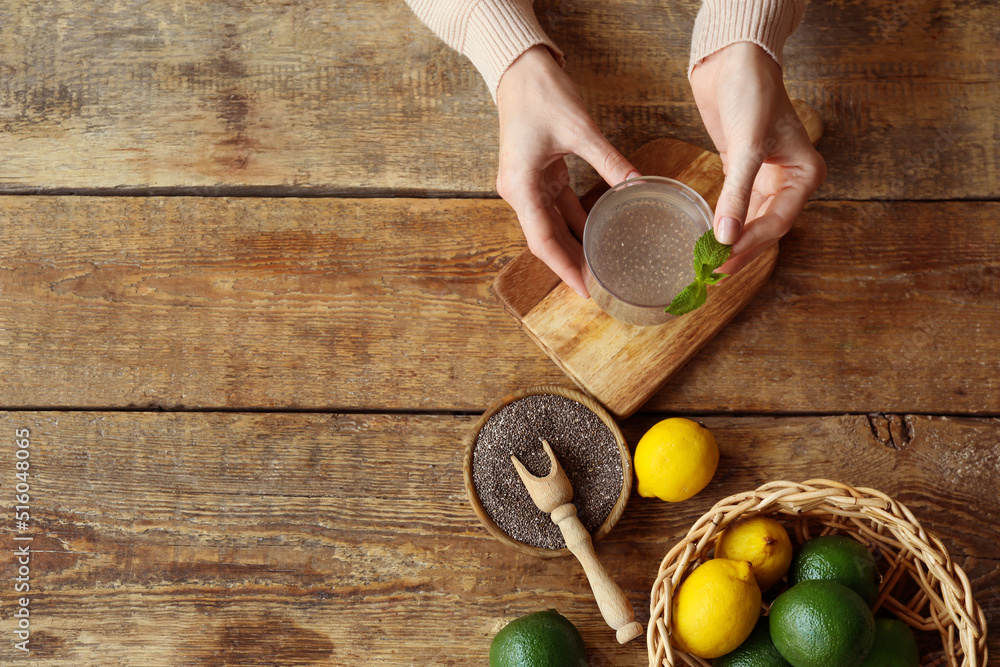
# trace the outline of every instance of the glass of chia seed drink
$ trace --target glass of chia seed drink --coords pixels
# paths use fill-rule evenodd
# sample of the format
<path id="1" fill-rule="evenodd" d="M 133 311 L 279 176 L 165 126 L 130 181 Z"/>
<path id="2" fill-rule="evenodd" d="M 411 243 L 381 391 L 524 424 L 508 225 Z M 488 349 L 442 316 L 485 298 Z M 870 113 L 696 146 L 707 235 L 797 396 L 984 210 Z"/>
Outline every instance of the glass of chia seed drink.
<path id="1" fill-rule="evenodd" d="M 664 310 L 678 293 L 694 280 L 693 249 L 698 238 L 711 227 L 713 213 L 702 197 L 687 185 L 666 177 L 642 176 L 616 185 L 599 198 L 588 215 L 584 232 L 583 244 L 585 261 L 584 272 L 587 287 L 594 301 L 609 316 L 628 324 L 650 326 L 666 323 L 674 318 Z"/>

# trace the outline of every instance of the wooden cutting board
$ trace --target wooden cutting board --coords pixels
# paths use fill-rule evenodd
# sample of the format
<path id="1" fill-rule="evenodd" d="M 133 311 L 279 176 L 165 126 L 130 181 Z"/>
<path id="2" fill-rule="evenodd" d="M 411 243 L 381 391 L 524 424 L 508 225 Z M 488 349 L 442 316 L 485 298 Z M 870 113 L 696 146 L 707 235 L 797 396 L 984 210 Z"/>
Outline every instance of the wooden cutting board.
<path id="1" fill-rule="evenodd" d="M 745 306 L 767 281 L 777 261 L 777 244 L 768 249 L 736 275 L 718 285 L 709 287 L 707 303 L 697 310 L 659 326 L 639 327 L 619 322 L 604 313 L 592 300 L 581 298 L 528 250 L 521 252 L 500 271 L 493 285 L 494 296 L 549 357 L 583 390 L 604 404 L 618 418 L 628 417 L 644 404 L 666 381 Z M 691 186 L 714 209 L 725 178 L 721 158 L 715 153 L 672 138 L 663 138 L 644 144 L 629 159 L 641 174 L 670 177 Z M 799 99 L 792 102 L 814 145 L 823 133 L 819 115 Z M 580 199 L 587 212 L 608 186 L 601 183 Z"/>

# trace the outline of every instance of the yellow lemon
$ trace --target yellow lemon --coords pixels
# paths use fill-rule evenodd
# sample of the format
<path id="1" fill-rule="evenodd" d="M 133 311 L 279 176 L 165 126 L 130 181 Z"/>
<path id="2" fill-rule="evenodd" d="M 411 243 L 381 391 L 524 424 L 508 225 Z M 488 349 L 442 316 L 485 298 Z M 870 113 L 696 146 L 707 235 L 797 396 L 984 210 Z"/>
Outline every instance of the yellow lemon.
<path id="1" fill-rule="evenodd" d="M 766 591 L 779 581 L 789 569 L 792 559 L 792 545 L 786 529 L 776 520 L 761 515 L 747 519 L 739 520 L 725 529 L 718 538 L 715 554 L 716 558 L 723 558 L 750 562 L 754 576 L 761 590 Z"/>
<path id="2" fill-rule="evenodd" d="M 760 614 L 761 592 L 754 578 L 750 562 L 725 559 L 713 559 L 699 566 L 683 581 L 674 594 L 672 602 L 672 626 L 675 645 L 683 651 L 704 659 L 712 659 L 724 655 L 737 648 L 751 633 Z"/>
<path id="3" fill-rule="evenodd" d="M 711 480 L 718 466 L 719 452 L 714 436 L 708 430 L 697 423 L 683 418 L 672 418 L 661 421 L 648 430 L 638 443 L 634 458 L 634 463 L 638 484 L 638 493 L 644 497 L 658 497 L 665 501 L 675 502 L 688 499 L 703 489 Z"/>

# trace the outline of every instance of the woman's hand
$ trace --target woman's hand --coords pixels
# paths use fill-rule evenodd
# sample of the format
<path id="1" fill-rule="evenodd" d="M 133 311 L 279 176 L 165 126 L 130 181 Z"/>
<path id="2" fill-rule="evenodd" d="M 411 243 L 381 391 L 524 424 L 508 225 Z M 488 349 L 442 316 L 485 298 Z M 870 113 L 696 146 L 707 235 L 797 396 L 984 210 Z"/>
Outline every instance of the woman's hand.
<path id="1" fill-rule="evenodd" d="M 516 212 L 530 250 L 581 296 L 589 297 L 582 274 L 582 237 L 586 214 L 569 184 L 569 175 L 564 156 L 573 153 L 586 160 L 610 186 L 639 175 L 627 160 L 607 141 L 590 116 L 573 84 L 545 46 L 538 45 L 521 54 L 502 77 L 497 90 L 500 150 L 497 190 Z"/>
<path id="2" fill-rule="evenodd" d="M 741 41 L 717 51 L 694 68 L 691 75 L 693 93 L 704 123 L 722 158 L 726 177 L 716 208 L 713 226 L 716 238 L 722 243 L 733 246 L 731 258 L 719 271 L 735 273 L 788 231 L 810 197 L 826 178 L 826 163 L 813 147 L 790 102 L 777 63 L 758 45 Z"/>

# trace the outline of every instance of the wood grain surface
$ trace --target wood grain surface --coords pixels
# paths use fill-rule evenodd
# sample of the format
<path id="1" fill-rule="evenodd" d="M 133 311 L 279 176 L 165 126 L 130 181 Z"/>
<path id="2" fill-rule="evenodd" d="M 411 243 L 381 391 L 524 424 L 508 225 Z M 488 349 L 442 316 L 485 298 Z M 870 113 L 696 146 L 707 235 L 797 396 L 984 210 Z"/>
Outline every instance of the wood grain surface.
<path id="1" fill-rule="evenodd" d="M 563 375 L 496 304 L 487 290 L 502 265 L 525 247 L 514 216 L 503 201 L 490 200 L 23 197 L 0 197 L 0 323 L 0 407 L 278 408 L 482 411 L 499 397 L 521 387 L 561 382 Z M 651 400 L 649 409 L 681 412 L 895 412 L 1000 414 L 1000 263 L 1000 204 L 970 202 L 932 203 L 812 203 L 783 242 L 775 274 L 757 297 Z"/>
<path id="2" fill-rule="evenodd" d="M 112 3 L 56 1 L 47 4 L 6 3 L 0 11 L 0 189 L 13 192 L 120 188 L 215 188 L 265 191 L 494 193 L 497 136 L 495 110 L 483 82 L 467 60 L 446 48 L 401 2 L 382 0 L 278 3 L 251 0 L 204 3 L 191 0 L 128 0 Z M 997 101 L 1000 57 L 995 47 L 1000 8 L 991 1 L 810 3 L 805 19 L 784 50 L 788 91 L 819 109 L 828 133 L 820 147 L 830 167 L 830 178 L 817 197 L 829 199 L 905 199 L 986 198 L 1000 195 Z M 567 68 L 600 127 L 625 155 L 658 136 L 671 136 L 709 147 L 686 78 L 690 33 L 699 1 L 602 3 L 595 0 L 540 0 L 535 6 L 542 25 L 566 52 Z M 582 192 L 596 179 L 579 161 L 573 171 Z"/>
<path id="3" fill-rule="evenodd" d="M 34 551 L 30 565 L 32 637 L 31 665 L 190 665 L 295 664 L 482 665 L 498 622 L 554 605 L 581 629 L 595 665 L 643 665 L 643 642 L 619 646 L 600 616 L 581 568 L 571 559 L 539 560 L 500 545 L 479 526 L 462 490 L 462 442 L 473 416 L 71 412 L 45 411 L 0 413 L 0 467 L 6 488 L 13 472 L 14 429 L 30 429 L 31 518 L 28 531 Z M 650 589 L 663 554 L 715 500 L 777 478 L 800 480 L 821 475 L 883 490 L 908 505 L 927 529 L 938 536 L 969 575 L 993 630 L 1000 607 L 1000 556 L 993 528 L 1000 520 L 995 498 L 1000 482 L 1000 420 L 896 416 L 705 418 L 723 453 L 717 478 L 697 497 L 676 505 L 634 496 L 619 525 L 596 548 L 645 623 Z M 633 444 L 657 417 L 648 414 L 623 422 L 626 438 Z M 14 661 L 11 617 L 4 613 L 0 661 Z M 5 561 L 10 564 L 12 525 L 6 525 L 1 538 Z M 14 596 L 9 580 L 0 589 L 0 602 L 10 610 Z M 1000 652 L 1000 633 L 992 633 L 989 651 Z M 887 436 L 895 420 L 905 435 Z"/>
<path id="4" fill-rule="evenodd" d="M 482 409 L 519 387 L 570 383 L 494 301 L 488 286 L 525 244 L 511 209 L 495 197 L 497 113 L 476 70 L 444 45 L 398 0 L 54 2 L 0 4 L 0 411 L 0 493 L 9 509 L 16 489 L 15 429 L 30 429 L 30 521 L 21 535 L 9 511 L 0 530 L 0 664 L 152 667 L 198 665 L 465 665 L 485 663 L 490 639 L 503 622 L 540 608 L 557 607 L 583 631 L 595 667 L 646 664 L 642 642 L 617 646 L 575 561 L 537 559 L 505 548 L 481 529 L 462 491 L 462 440 Z M 718 475 L 703 493 L 679 505 L 634 497 L 614 531 L 596 549 L 645 623 L 656 567 L 671 544 L 718 498 L 771 480 L 825 477 L 880 489 L 902 500 L 965 568 L 989 621 L 991 655 L 1000 655 L 1000 503 L 1000 203 L 1000 118 L 999 6 L 992 1 L 814 2 L 784 51 L 786 88 L 820 111 L 829 178 L 782 244 L 775 273 L 757 297 L 622 428 L 630 444 L 667 413 L 700 417 L 716 435 L 723 453 Z M 710 147 L 686 80 L 688 42 L 699 0 L 656 3 L 539 0 L 534 6 L 543 26 L 566 52 L 568 70 L 599 126 L 624 154 L 662 136 Z M 16 650 L 15 536 L 31 536 L 31 654 Z M 574 186 L 582 194 L 598 180 L 588 166 L 570 159 Z"/>

